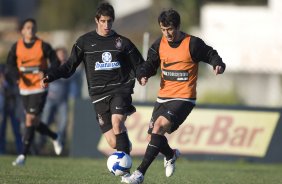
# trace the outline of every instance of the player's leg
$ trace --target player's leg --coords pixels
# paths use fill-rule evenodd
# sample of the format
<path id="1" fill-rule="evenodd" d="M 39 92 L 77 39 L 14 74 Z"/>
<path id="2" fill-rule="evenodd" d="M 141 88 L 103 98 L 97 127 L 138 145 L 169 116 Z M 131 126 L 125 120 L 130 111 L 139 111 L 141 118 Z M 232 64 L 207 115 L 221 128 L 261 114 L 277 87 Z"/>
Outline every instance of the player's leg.
<path id="1" fill-rule="evenodd" d="M 28 112 L 32 115 L 32 123 L 35 127 L 36 131 L 43 135 L 45 135 L 51 138 L 53 142 L 54 149 L 56 154 L 59 155 L 61 154 L 63 146 L 62 145 L 60 137 L 54 132 L 50 129 L 49 128 L 46 124 L 42 122 L 40 116 L 43 110 L 45 103 L 47 95 L 47 94 L 45 91 L 44 93 L 40 93 L 32 95 L 30 95 L 30 107 Z"/>
<path id="2" fill-rule="evenodd" d="M 95 108 L 96 117 L 97 121 L 102 132 L 102 133 L 106 139 L 106 140 L 111 148 L 116 149 L 116 137 L 112 128 L 111 115 L 110 110 L 108 105 L 109 101 L 108 97 L 104 99 L 93 104 L 94 110 Z"/>
<path id="3" fill-rule="evenodd" d="M 185 101 L 173 101 L 165 103 L 166 110 L 167 108 L 166 113 L 163 114 L 164 118 L 168 120 L 170 125 L 166 130 L 167 133 L 171 133 L 177 130 L 179 126 L 183 123 L 192 110 L 195 105 L 193 103 Z M 180 155 L 180 153 L 178 149 L 172 149 L 169 145 L 166 138 L 165 137 L 165 142 L 163 142 L 163 146 L 160 151 L 165 157 L 164 160 L 164 164 L 166 176 L 168 177 L 172 176 L 175 170 L 175 166 L 176 160 Z"/>
<path id="4" fill-rule="evenodd" d="M 123 178 L 122 177 L 122 182 L 127 183 L 135 184 L 139 184 L 143 182 L 145 173 L 158 154 L 160 150 L 161 144 L 161 140 L 158 134 L 152 134 L 151 137 L 151 139 L 146 149 L 145 154 L 141 163 L 137 169 L 137 170 L 132 173 L 133 174 Z"/>
<path id="5" fill-rule="evenodd" d="M 40 134 L 45 135 L 52 138 L 54 140 L 58 139 L 57 138 L 57 134 L 49 129 L 47 125 L 41 121 L 41 114 L 43 110 L 43 108 L 45 104 L 47 93 L 45 92 L 43 93 L 42 93 L 30 95 L 30 102 L 29 109 L 27 109 L 27 111 L 31 120 L 30 121 L 32 124 Z"/>
<path id="6" fill-rule="evenodd" d="M 50 125 L 54 120 L 56 110 L 56 106 L 53 100 L 47 100 L 44 106 L 43 111 L 41 115 L 41 122 L 50 127 Z M 47 137 L 46 136 L 41 134 L 39 138 L 39 142 L 38 143 L 40 151 L 42 149 L 43 149 L 47 141 Z"/>
<path id="7" fill-rule="evenodd" d="M 103 134 L 106 139 L 108 143 L 111 148 L 116 149 L 116 137 L 112 129 L 108 130 L 107 132 L 103 133 Z"/>
<path id="8" fill-rule="evenodd" d="M 23 149 L 20 155 L 19 154 L 15 161 L 12 162 L 12 165 L 15 166 L 23 166 L 25 163 L 26 157 L 29 151 L 31 144 L 33 140 L 35 129 L 35 128 L 32 124 L 28 114 L 27 111 L 29 108 L 29 95 L 20 96 L 22 97 L 22 99 L 24 108 L 26 113 L 25 116 L 25 130 L 23 136 Z"/>
<path id="9" fill-rule="evenodd" d="M 166 111 L 163 111 L 162 115 L 158 117 L 154 124 L 151 136 L 158 135 L 158 138 L 161 142 L 161 146 L 159 151 L 165 156 L 164 163 L 164 167 L 166 168 L 166 172 L 165 172 L 167 177 L 171 176 L 175 169 L 175 159 L 176 161 L 177 157 L 173 155 L 175 155 L 175 151 L 169 146 L 167 139 L 164 135 L 166 132 L 170 132 L 172 126 L 171 117 L 175 114 L 171 111 L 164 110 Z"/>
<path id="10" fill-rule="evenodd" d="M 124 124 L 125 120 L 126 120 L 126 116 L 118 114 L 113 114 L 112 117 L 113 132 L 116 138 L 116 147 L 117 151 L 122 151 L 128 154 L 130 154 L 130 143 L 126 128 Z"/>
<path id="11" fill-rule="evenodd" d="M 128 154 L 130 154 L 131 148 L 131 144 L 128 136 L 127 131 L 125 124 L 126 118 L 137 110 L 135 108 L 132 104 L 132 100 L 131 95 L 120 96 L 119 94 L 119 96 L 115 96 L 111 99 L 110 103 L 110 107 L 112 116 L 112 124 L 114 133 L 116 136 L 116 148 L 118 151 L 122 151 Z"/>
<path id="12" fill-rule="evenodd" d="M 152 114 L 152 118 L 150 124 L 150 128 L 148 132 L 150 134 L 149 139 L 150 137 L 150 140 L 148 144 L 142 161 L 136 171 L 134 171 L 132 175 L 127 177 L 122 180 L 122 182 L 127 183 L 142 183 L 144 179 L 144 176 L 147 170 L 158 154 L 159 153 L 162 142 L 160 138 L 161 136 L 157 134 L 152 134 L 152 132 L 154 125 L 155 119 L 157 119 L 162 112 L 161 104 L 157 103 L 155 103 L 154 109 Z"/>
<path id="13" fill-rule="evenodd" d="M 169 127 L 170 127 L 170 123 L 165 117 L 161 116 L 159 116 L 155 122 L 154 125 L 151 136 L 151 139 L 148 145 L 145 153 L 144 158 L 141 164 L 137 169 L 138 170 L 144 175 L 151 164 L 160 151 L 164 152 L 168 155 L 172 155 L 173 157 L 173 151 L 169 146 L 166 138 L 164 135 Z"/>

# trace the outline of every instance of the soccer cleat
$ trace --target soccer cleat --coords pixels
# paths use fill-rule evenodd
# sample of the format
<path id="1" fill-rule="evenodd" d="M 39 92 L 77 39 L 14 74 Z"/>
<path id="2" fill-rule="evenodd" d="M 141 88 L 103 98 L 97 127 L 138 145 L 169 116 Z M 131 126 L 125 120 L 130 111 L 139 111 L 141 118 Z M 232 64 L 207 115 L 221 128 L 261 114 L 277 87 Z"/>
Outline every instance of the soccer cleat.
<path id="1" fill-rule="evenodd" d="M 171 160 L 166 160 L 166 158 L 164 158 L 164 165 L 165 169 L 166 177 L 168 177 L 172 176 L 175 170 L 175 162 L 180 155 L 180 151 L 177 149 L 172 150 L 174 151 L 174 155 L 173 158 L 169 159 Z"/>
<path id="2" fill-rule="evenodd" d="M 22 154 L 18 156 L 15 161 L 12 162 L 12 165 L 15 166 L 24 166 L 25 162 L 25 158 L 26 159 L 24 155 Z"/>
<path id="3" fill-rule="evenodd" d="M 56 140 L 53 140 L 53 144 L 56 155 L 60 155 L 61 154 L 63 149 L 63 145 L 61 141 L 60 136 L 58 136 Z"/>
<path id="4" fill-rule="evenodd" d="M 121 182 L 131 184 L 139 184 L 143 183 L 144 177 L 142 173 L 138 170 L 136 170 L 136 172 L 135 170 L 131 176 L 130 174 L 125 177 L 125 176 L 123 177 Z"/>
<path id="5" fill-rule="evenodd" d="M 126 173 L 125 175 L 121 176 L 121 182 L 124 183 L 125 183 L 126 178 L 130 177 L 131 176 L 130 173 Z"/>

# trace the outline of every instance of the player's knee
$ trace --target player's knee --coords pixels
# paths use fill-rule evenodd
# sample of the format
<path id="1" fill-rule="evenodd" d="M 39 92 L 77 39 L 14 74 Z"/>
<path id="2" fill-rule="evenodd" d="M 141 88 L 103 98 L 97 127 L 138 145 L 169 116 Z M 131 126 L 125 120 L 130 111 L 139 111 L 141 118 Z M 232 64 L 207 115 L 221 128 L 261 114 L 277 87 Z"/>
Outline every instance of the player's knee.
<path id="1" fill-rule="evenodd" d="M 113 121 L 112 124 L 113 130 L 115 134 L 119 134 L 126 131 L 126 129 L 125 125 L 123 121 Z"/>
<path id="2" fill-rule="evenodd" d="M 114 130 L 115 131 L 120 131 L 122 127 L 122 122 L 118 121 L 114 121 L 112 122 L 112 126 Z"/>
<path id="3" fill-rule="evenodd" d="M 165 133 L 165 127 L 160 123 L 155 123 L 152 133 L 157 134 L 161 134 L 161 135 Z"/>
<path id="4" fill-rule="evenodd" d="M 171 126 L 169 121 L 168 121 L 164 118 L 160 118 L 162 117 L 158 118 L 159 119 L 155 122 L 154 127 L 152 132 L 158 134 L 162 134 L 162 135 L 166 133 L 170 126 Z"/>
<path id="5" fill-rule="evenodd" d="M 36 121 L 37 123 L 36 119 L 37 120 L 35 116 L 36 115 L 30 114 L 26 114 L 26 121 L 25 119 L 26 126 L 32 126 L 36 125 Z"/>

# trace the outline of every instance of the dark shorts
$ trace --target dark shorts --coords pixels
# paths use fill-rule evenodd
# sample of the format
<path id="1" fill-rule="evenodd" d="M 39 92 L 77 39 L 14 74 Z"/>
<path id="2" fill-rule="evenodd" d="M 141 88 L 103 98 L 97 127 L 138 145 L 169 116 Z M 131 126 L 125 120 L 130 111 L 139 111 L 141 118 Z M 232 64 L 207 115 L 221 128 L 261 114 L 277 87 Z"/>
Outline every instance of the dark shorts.
<path id="1" fill-rule="evenodd" d="M 47 93 L 48 92 L 44 92 L 42 93 L 27 95 L 23 95 L 21 96 L 22 98 L 24 108 L 26 112 L 27 113 L 37 115 L 39 115 L 43 110 L 44 105 L 46 101 Z"/>
<path id="2" fill-rule="evenodd" d="M 115 96 L 110 96 L 102 100 L 95 103 L 94 106 L 95 111 L 97 120 L 102 131 L 103 134 L 111 129 L 112 129 L 112 122 L 111 120 L 112 114 L 119 114 L 128 116 L 135 112 L 136 110 L 134 106 L 132 104 L 132 99 L 131 95 L 121 96 L 122 95 L 119 95 Z"/>
<path id="3" fill-rule="evenodd" d="M 171 122 L 171 130 L 167 132 L 170 133 L 171 133 L 178 129 L 178 128 L 185 120 L 188 116 L 194 107 L 196 105 L 190 102 L 178 100 L 174 100 L 176 101 L 171 101 L 163 103 L 160 103 L 156 102 L 154 108 L 150 122 L 148 133 L 151 134 L 154 126 L 155 121 L 156 121 L 159 116 L 163 116 Z"/>

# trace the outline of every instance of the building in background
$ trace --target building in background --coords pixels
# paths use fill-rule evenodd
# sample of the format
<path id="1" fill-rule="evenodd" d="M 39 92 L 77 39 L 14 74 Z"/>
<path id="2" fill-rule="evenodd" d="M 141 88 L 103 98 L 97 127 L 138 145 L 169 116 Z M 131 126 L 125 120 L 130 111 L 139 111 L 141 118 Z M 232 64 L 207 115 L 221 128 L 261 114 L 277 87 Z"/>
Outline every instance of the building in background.
<path id="1" fill-rule="evenodd" d="M 232 89 L 240 96 L 246 105 L 259 106 L 281 106 L 282 102 L 282 58 L 280 57 L 282 49 L 282 0 L 269 0 L 267 6 L 240 6 L 228 4 L 208 4 L 202 7 L 201 12 L 201 22 L 199 32 L 194 32 L 206 40 L 210 44 L 216 46 L 217 50 L 223 58 L 227 65 L 226 72 L 229 76 L 228 80 L 220 82 L 216 85 L 209 85 L 209 81 L 199 87 L 208 88 L 216 88 L 222 86 Z"/>

